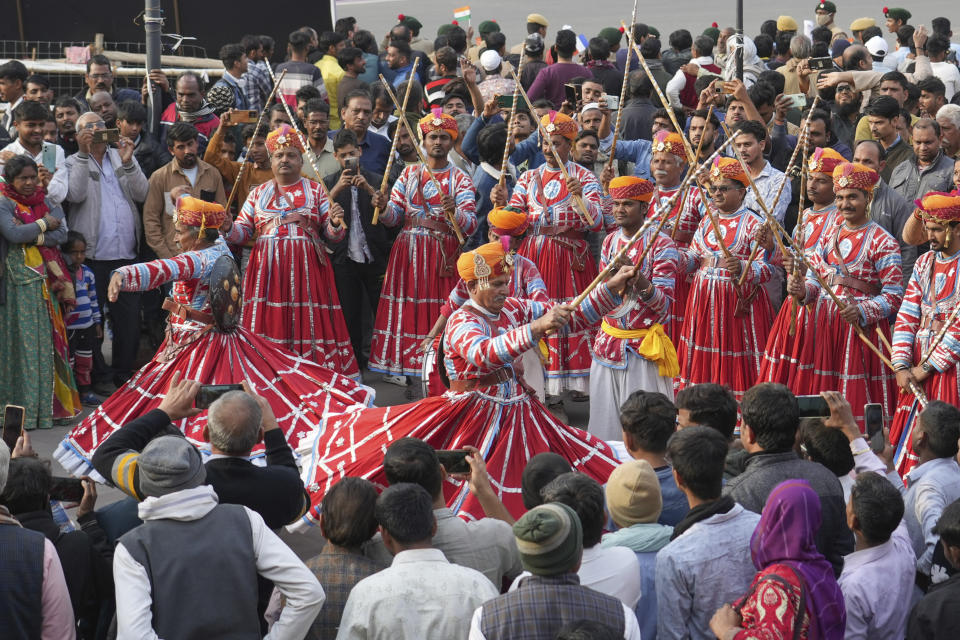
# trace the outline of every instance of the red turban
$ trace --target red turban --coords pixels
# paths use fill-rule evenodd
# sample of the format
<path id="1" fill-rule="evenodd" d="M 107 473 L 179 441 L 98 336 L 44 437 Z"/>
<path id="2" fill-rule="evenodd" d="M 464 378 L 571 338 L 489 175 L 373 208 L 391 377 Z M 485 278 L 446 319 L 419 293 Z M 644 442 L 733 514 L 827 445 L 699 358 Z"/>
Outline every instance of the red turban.
<path id="1" fill-rule="evenodd" d="M 562 113 L 555 111 L 551 111 L 540 118 L 540 122 L 548 134 L 559 134 L 571 141 L 575 140 L 578 133 L 578 127 L 576 122 L 568 116 Z"/>
<path id="2" fill-rule="evenodd" d="M 289 125 L 285 123 L 268 134 L 265 144 L 269 153 L 274 153 L 277 149 L 289 147 L 299 150 L 301 154 L 305 151 L 295 130 Z"/>
<path id="3" fill-rule="evenodd" d="M 843 189 L 852 188 L 861 190 L 869 194 L 871 194 L 880 177 L 877 172 L 862 164 L 856 163 L 845 162 L 836 166 L 833 173 L 834 190 L 838 191 Z"/>
<path id="4" fill-rule="evenodd" d="M 654 189 L 653 183 L 647 180 L 638 177 L 630 176 L 613 177 L 609 185 L 609 194 L 614 199 L 630 199 L 648 203 L 651 200 Z"/>
<path id="5" fill-rule="evenodd" d="M 447 131 L 453 140 L 457 140 L 459 132 L 456 120 L 452 116 L 438 112 L 429 114 L 422 118 L 419 122 L 419 126 L 421 133 L 424 137 L 432 131 Z"/>

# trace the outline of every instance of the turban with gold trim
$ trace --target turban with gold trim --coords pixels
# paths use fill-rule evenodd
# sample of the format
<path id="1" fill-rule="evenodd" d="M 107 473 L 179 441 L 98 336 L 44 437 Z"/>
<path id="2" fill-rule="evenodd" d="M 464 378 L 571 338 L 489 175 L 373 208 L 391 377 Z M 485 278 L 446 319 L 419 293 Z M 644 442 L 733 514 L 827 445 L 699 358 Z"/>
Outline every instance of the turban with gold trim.
<path id="1" fill-rule="evenodd" d="M 717 183 L 721 182 L 725 178 L 734 180 L 739 182 L 745 186 L 749 186 L 749 179 L 738 159 L 719 156 L 714 159 L 713 166 L 710 172 L 710 177 L 712 182 Z"/>
<path id="2" fill-rule="evenodd" d="M 572 118 L 560 112 L 555 111 L 552 111 L 542 116 L 540 122 L 548 134 L 556 134 L 561 135 L 571 141 L 575 140 L 578 133 L 578 125 Z"/>
<path id="3" fill-rule="evenodd" d="M 465 282 L 478 281 L 481 288 L 487 288 L 489 278 L 506 274 L 511 272 L 513 264 L 513 257 L 505 251 L 500 242 L 491 242 L 480 246 L 475 250 L 461 254 L 457 261 L 457 269 L 460 276 Z"/>
<path id="4" fill-rule="evenodd" d="M 880 178 L 879 174 L 870 168 L 862 164 L 858 163 L 845 162 L 836 166 L 833 173 L 834 190 L 837 191 L 844 189 L 852 188 L 862 190 L 868 194 L 872 194 L 874 187 L 878 182 Z"/>
<path id="5" fill-rule="evenodd" d="M 272 154 L 278 149 L 289 147 L 299 150 L 301 154 L 305 152 L 298 135 L 290 125 L 284 123 L 274 130 L 269 133 L 265 142 L 268 152 Z"/>

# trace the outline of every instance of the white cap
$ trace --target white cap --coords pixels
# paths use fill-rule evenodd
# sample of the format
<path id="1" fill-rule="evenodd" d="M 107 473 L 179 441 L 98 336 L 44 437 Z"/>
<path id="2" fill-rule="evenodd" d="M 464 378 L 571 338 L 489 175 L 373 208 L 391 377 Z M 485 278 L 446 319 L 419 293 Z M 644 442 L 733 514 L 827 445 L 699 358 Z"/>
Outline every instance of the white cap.
<path id="1" fill-rule="evenodd" d="M 886 55 L 888 48 L 886 41 L 880 36 L 874 36 L 864 44 L 872 56 L 880 57 Z"/>
<path id="2" fill-rule="evenodd" d="M 484 70 L 488 71 L 492 71 L 501 65 L 502 60 L 500 55 L 494 50 L 489 49 L 480 54 L 480 63 Z"/>
<path id="3" fill-rule="evenodd" d="M 589 110 L 594 110 L 594 109 L 598 110 L 601 108 L 599 102 L 592 102 L 590 103 L 584 104 L 582 108 L 580 113 L 582 114 Z"/>

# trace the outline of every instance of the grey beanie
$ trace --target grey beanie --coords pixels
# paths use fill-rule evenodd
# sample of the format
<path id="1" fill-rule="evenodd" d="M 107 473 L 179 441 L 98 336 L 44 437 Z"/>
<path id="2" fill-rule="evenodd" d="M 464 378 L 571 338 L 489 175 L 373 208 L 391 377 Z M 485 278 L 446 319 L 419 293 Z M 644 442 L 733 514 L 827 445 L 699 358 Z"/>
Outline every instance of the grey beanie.
<path id="1" fill-rule="evenodd" d="M 200 486 L 206 478 L 205 469 L 199 451 L 183 437 L 170 435 L 155 438 L 149 442 L 140 455 L 137 461 L 139 472 L 139 487 L 141 494 L 147 497 L 157 497 L 183 490 Z"/>

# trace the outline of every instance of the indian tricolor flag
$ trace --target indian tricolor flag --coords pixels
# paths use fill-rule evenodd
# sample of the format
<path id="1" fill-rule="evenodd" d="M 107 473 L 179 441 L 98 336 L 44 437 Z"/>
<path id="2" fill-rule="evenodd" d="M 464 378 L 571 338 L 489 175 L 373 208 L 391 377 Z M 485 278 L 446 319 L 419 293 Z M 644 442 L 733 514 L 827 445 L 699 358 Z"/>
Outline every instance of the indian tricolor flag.
<path id="1" fill-rule="evenodd" d="M 470 22 L 471 15 L 471 11 L 469 6 L 464 6 L 459 8 L 454 9 L 454 19 L 460 20 L 465 19 Z"/>

